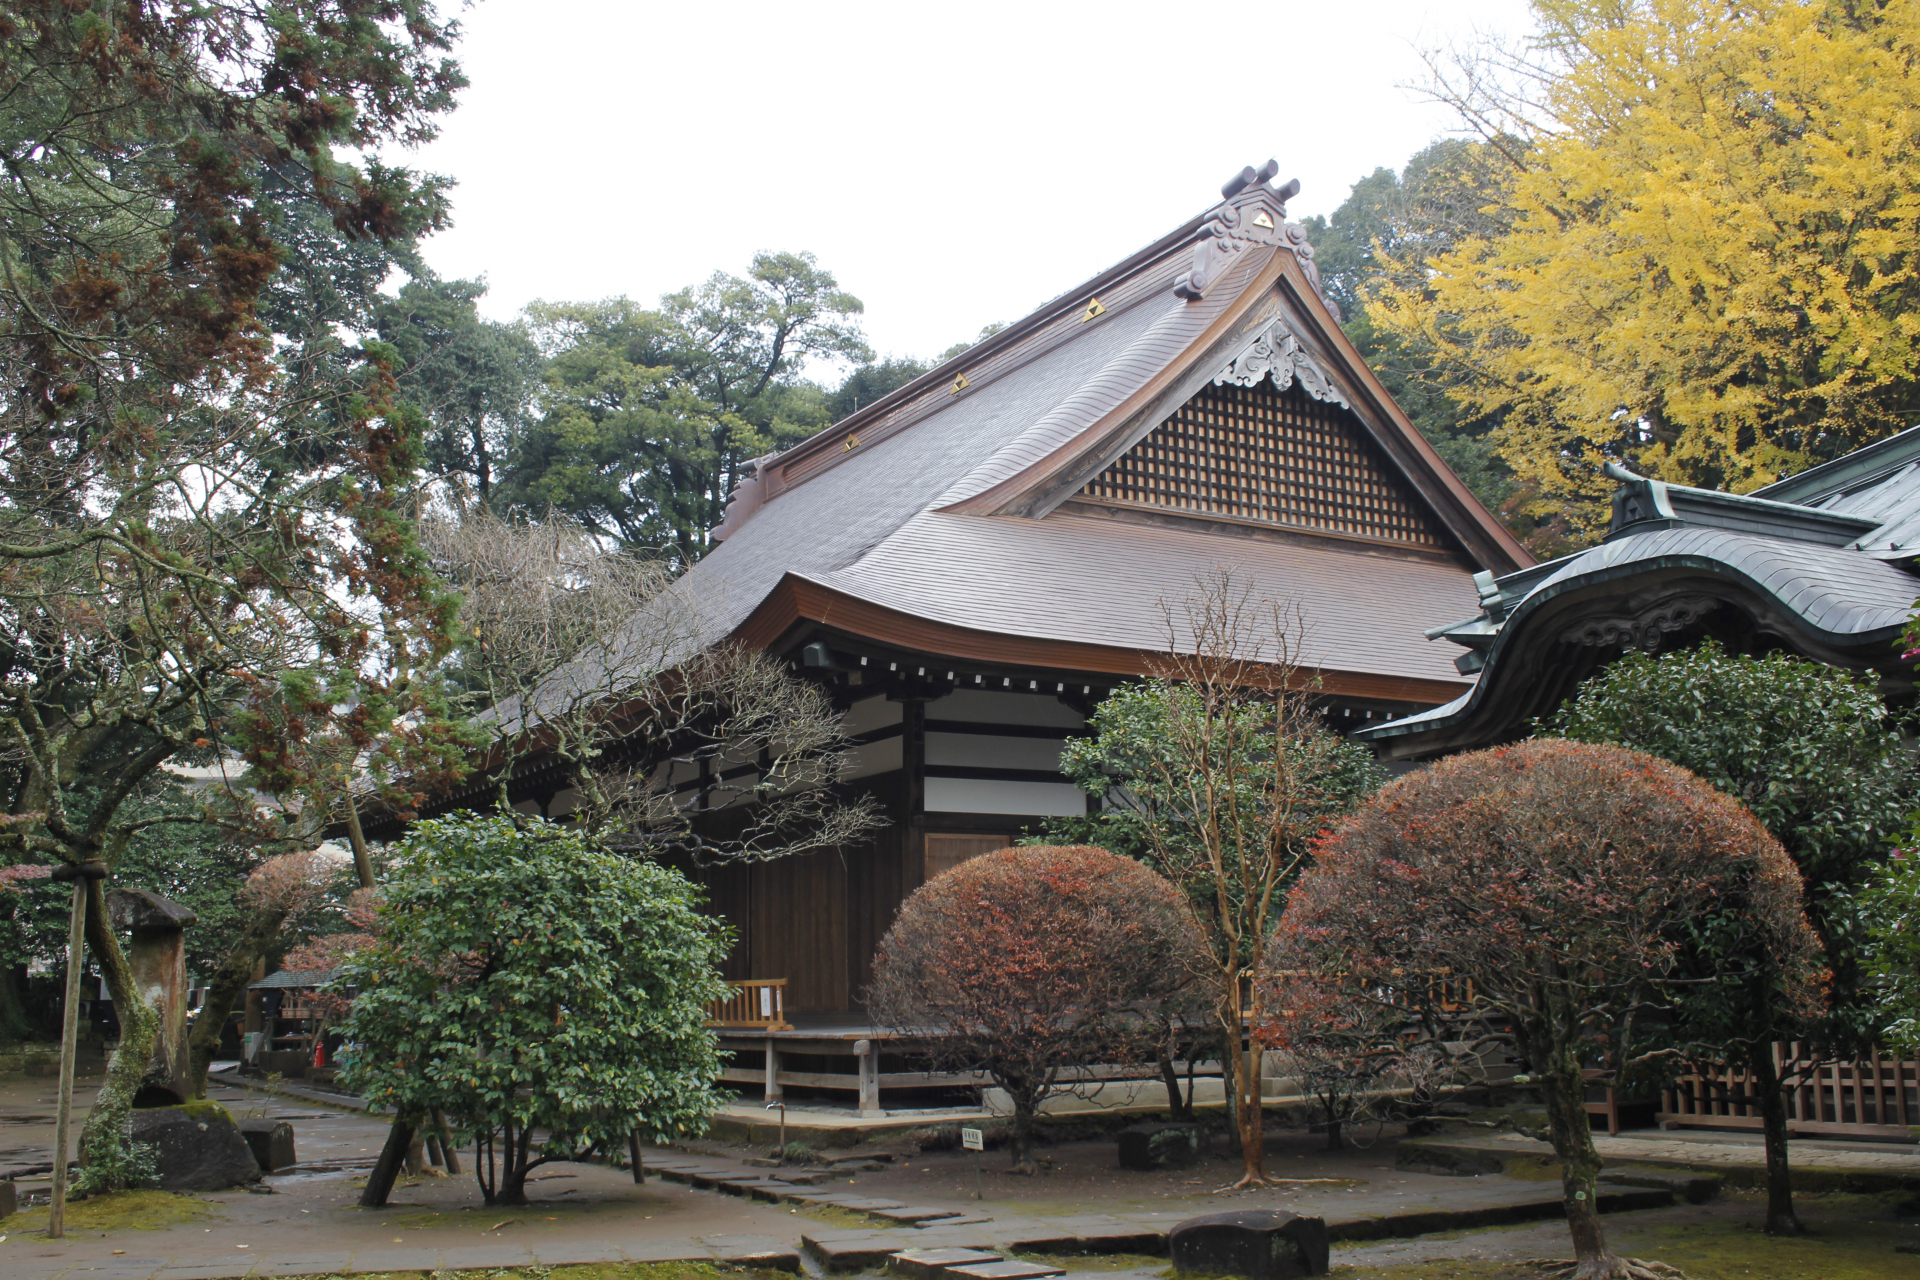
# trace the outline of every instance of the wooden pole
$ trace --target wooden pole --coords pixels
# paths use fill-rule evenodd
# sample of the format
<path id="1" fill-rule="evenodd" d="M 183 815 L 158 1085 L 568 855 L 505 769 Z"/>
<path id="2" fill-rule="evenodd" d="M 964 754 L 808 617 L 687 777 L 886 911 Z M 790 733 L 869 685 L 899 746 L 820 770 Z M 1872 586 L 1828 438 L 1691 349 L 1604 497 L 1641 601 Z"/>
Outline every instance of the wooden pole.
<path id="1" fill-rule="evenodd" d="M 70 1118 L 77 1051 L 77 1018 L 88 876 L 82 874 L 74 877 L 68 946 L 62 1041 L 48 1233 L 49 1238 L 62 1238 L 64 1230 L 64 1213 L 67 1196 Z"/>

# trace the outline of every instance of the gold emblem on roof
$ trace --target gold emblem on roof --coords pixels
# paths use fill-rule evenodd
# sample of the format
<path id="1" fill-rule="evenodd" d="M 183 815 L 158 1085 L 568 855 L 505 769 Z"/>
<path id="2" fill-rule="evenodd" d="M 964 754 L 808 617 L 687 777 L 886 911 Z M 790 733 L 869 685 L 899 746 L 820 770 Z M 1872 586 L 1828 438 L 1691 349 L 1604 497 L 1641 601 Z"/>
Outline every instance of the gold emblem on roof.
<path id="1" fill-rule="evenodd" d="M 957 376 L 952 385 L 951 393 L 956 395 L 970 387 L 970 383 L 963 372 Z"/>
<path id="2" fill-rule="evenodd" d="M 1083 323 L 1091 320 L 1105 313 L 1106 309 L 1099 299 L 1096 297 L 1091 299 L 1083 313 L 1081 319 Z"/>
<path id="3" fill-rule="evenodd" d="M 1257 213 L 1252 220 L 1252 225 L 1270 230 L 1274 229 L 1274 224 L 1268 213 L 1263 210 Z"/>
<path id="4" fill-rule="evenodd" d="M 845 441 L 843 445 L 843 451 L 850 451 L 860 447 L 860 441 L 857 435 L 850 434 Z"/>

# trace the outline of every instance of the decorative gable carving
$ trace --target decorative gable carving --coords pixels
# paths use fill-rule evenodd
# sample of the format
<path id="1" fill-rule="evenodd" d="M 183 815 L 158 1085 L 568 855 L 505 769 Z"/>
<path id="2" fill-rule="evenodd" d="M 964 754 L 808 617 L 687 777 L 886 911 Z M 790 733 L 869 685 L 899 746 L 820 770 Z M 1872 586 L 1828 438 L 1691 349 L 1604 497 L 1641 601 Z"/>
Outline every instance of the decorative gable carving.
<path id="1" fill-rule="evenodd" d="M 1256 357 L 1254 343 L 1206 388 L 1085 485 L 1078 497 L 1103 504 L 1243 522 L 1441 550 L 1451 545 L 1438 521 L 1408 489 L 1316 367 L 1285 330 Z"/>
<path id="2" fill-rule="evenodd" d="M 1200 300 L 1243 251 L 1254 246 L 1282 246 L 1292 251 L 1317 295 L 1339 319 L 1339 308 L 1327 297 L 1303 225 L 1286 220 L 1286 202 L 1300 191 L 1299 180 L 1291 180 L 1277 189 L 1268 185 L 1278 171 L 1277 161 L 1271 159 L 1257 171 L 1249 166 L 1221 188 L 1226 201 L 1209 212 L 1193 250 L 1192 266 L 1175 281 L 1174 294 L 1190 302 Z"/>
<path id="3" fill-rule="evenodd" d="M 1284 391 L 1296 381 L 1313 398 L 1351 410 L 1351 405 L 1306 351 L 1298 339 L 1282 321 L 1275 320 L 1237 355 L 1212 379 L 1215 385 L 1231 384 L 1246 387 L 1254 386 L 1269 378 L 1277 389 Z"/>

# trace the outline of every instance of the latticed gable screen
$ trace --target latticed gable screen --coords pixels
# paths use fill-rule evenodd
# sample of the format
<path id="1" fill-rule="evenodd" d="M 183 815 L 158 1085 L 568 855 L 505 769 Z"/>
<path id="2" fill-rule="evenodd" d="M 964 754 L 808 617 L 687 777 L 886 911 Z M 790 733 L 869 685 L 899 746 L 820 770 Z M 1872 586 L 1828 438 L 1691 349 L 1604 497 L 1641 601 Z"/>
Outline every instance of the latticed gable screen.
<path id="1" fill-rule="evenodd" d="M 1089 499 L 1260 522 L 1334 534 L 1355 535 L 1433 548 L 1446 546 L 1433 519 L 1408 496 L 1348 410 L 1310 398 L 1297 383 L 1281 392 L 1264 378 L 1256 386 L 1219 385 L 1208 387 L 1086 485 L 1081 495 Z"/>

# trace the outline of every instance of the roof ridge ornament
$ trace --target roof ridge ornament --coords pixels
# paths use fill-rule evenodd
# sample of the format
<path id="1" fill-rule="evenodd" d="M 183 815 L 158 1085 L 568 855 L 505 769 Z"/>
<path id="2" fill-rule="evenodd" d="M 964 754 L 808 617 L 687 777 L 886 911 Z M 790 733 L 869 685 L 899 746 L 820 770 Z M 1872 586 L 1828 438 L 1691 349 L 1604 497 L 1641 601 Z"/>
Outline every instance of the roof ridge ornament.
<path id="1" fill-rule="evenodd" d="M 1187 301 L 1199 301 L 1243 250 L 1253 245 L 1290 248 L 1323 303 L 1340 319 L 1339 308 L 1326 296 L 1304 226 L 1285 219 L 1286 203 L 1301 190 L 1298 178 L 1275 188 L 1269 185 L 1278 172 L 1277 160 L 1270 159 L 1257 170 L 1249 166 L 1221 187 L 1225 202 L 1212 211 L 1194 248 L 1192 266 L 1175 281 L 1174 293 Z"/>
<path id="2" fill-rule="evenodd" d="M 1271 378 L 1277 390 L 1285 391 L 1297 380 L 1305 392 L 1314 399 L 1351 409 L 1351 405 L 1282 320 L 1276 319 L 1259 332 L 1212 380 L 1214 385 L 1231 384 L 1246 387 L 1256 386 L 1264 378 Z"/>

